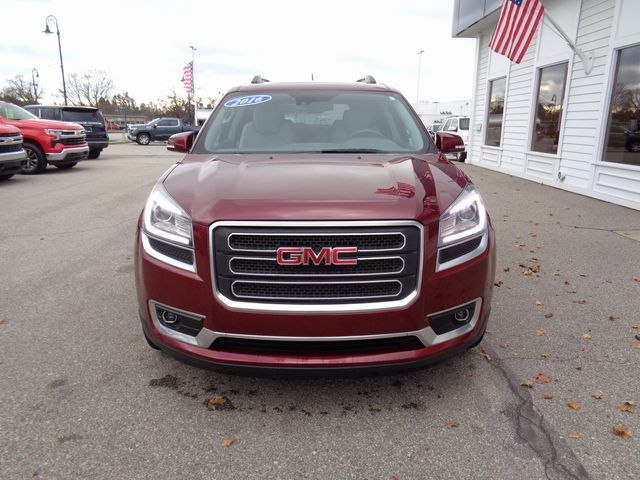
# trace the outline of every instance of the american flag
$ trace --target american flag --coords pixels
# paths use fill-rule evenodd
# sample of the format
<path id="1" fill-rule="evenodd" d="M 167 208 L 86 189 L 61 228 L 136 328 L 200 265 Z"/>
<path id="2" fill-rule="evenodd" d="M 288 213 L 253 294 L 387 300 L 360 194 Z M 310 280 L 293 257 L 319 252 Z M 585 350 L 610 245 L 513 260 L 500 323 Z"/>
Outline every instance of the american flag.
<path id="1" fill-rule="evenodd" d="M 182 79 L 183 85 L 187 94 L 192 95 L 193 93 L 193 62 L 189 62 L 183 69 L 183 75 Z"/>
<path id="2" fill-rule="evenodd" d="M 492 50 L 509 58 L 517 64 L 521 62 L 529 46 L 540 21 L 544 13 L 544 7 L 539 0 L 504 0 L 500 17 L 496 28 L 490 41 L 489 46 Z"/>

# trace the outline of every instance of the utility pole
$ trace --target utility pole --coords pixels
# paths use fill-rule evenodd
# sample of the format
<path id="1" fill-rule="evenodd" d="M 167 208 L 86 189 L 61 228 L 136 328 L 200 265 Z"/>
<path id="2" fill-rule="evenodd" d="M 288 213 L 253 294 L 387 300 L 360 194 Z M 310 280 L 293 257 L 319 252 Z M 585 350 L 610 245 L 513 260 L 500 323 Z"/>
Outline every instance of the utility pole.
<path id="1" fill-rule="evenodd" d="M 416 105 L 417 105 L 419 101 L 420 89 L 421 67 L 421 63 L 422 55 L 424 52 L 424 50 L 419 50 L 421 51 L 417 52 L 419 58 L 418 63 L 418 71 L 417 88 Z"/>
<path id="2" fill-rule="evenodd" d="M 38 68 L 33 68 L 31 72 L 32 74 L 32 83 L 34 95 L 35 103 L 38 104 L 38 85 L 35 78 L 39 78 L 39 73 L 37 69 Z"/>

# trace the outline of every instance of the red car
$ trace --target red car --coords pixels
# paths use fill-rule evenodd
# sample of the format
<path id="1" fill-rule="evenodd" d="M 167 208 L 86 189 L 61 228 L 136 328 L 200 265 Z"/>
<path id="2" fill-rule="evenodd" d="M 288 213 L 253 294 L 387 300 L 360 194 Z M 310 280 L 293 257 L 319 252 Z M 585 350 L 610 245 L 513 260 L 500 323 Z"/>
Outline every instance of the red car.
<path id="1" fill-rule="evenodd" d="M 19 129 L 13 126 L 0 124 L 0 182 L 10 178 L 15 174 L 20 172 L 23 166 L 26 162 L 26 154 L 22 146 L 23 139 Z"/>
<path id="2" fill-rule="evenodd" d="M 252 83 L 229 91 L 196 137 L 191 131 L 170 138 L 168 149 L 188 154 L 158 180 L 140 217 L 136 240 L 135 266 L 139 312 L 148 343 L 190 363 L 221 369 L 277 369 L 289 372 L 402 370 L 422 366 L 468 349 L 482 340 L 490 313 L 495 267 L 494 232 L 481 195 L 466 175 L 443 156 L 457 150 L 463 141 L 456 135 L 438 133 L 435 144 L 418 117 L 400 93 L 368 77 L 361 82 L 338 84 L 304 83 L 269 83 L 257 77 Z"/>
<path id="3" fill-rule="evenodd" d="M 27 154 L 27 161 L 22 169 L 22 173 L 31 174 L 36 174 L 44 172 L 48 164 L 53 165 L 60 169 L 69 169 L 74 167 L 78 162 L 87 158 L 89 151 L 85 131 L 82 126 L 74 123 L 41 119 L 22 108 L 10 103 L 0 101 L 0 125 L 11 125 L 19 129 L 24 139 L 24 149 Z"/>

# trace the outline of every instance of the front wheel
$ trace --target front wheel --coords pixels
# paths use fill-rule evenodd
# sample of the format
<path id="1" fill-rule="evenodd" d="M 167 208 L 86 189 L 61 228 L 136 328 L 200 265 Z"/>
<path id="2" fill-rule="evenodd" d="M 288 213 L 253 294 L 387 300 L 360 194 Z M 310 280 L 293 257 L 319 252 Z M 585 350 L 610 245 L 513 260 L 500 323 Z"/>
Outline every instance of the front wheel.
<path id="1" fill-rule="evenodd" d="M 65 170 L 67 170 L 73 168 L 76 164 L 77 166 L 77 162 L 72 162 L 74 163 L 68 163 L 60 165 L 55 165 L 58 169 Z"/>
<path id="2" fill-rule="evenodd" d="M 640 142 L 634 142 L 630 144 L 629 151 L 635 153 L 636 153 L 640 152 Z"/>
<path id="3" fill-rule="evenodd" d="M 147 145 L 150 143 L 151 139 L 149 135 L 145 133 L 141 133 L 137 135 L 136 140 L 138 144 L 143 145 Z"/>
<path id="4" fill-rule="evenodd" d="M 467 152 L 461 152 L 458 156 L 458 161 L 462 163 L 464 163 L 467 157 Z"/>
<path id="5" fill-rule="evenodd" d="M 38 174 L 44 172 L 47 166 L 47 163 L 45 155 L 41 148 L 36 143 L 26 142 L 22 145 L 27 155 L 27 162 L 22 167 L 22 174 Z"/>
<path id="6" fill-rule="evenodd" d="M 88 159 L 96 159 L 100 156 L 101 152 L 101 150 L 100 149 L 96 149 L 94 150 L 90 150 L 88 155 Z"/>

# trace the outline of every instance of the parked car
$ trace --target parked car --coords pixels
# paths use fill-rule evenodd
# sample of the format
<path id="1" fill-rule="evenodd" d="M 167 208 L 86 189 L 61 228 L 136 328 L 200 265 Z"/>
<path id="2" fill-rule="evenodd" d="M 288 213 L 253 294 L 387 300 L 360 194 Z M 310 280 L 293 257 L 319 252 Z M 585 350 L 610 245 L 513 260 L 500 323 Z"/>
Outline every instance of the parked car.
<path id="1" fill-rule="evenodd" d="M 24 139 L 23 147 L 27 154 L 27 161 L 23 168 L 21 173 L 34 174 L 43 172 L 49 163 L 61 169 L 69 169 L 75 166 L 78 162 L 87 158 L 89 151 L 89 147 L 86 140 L 86 134 L 82 126 L 74 123 L 40 119 L 26 110 L 11 103 L 0 101 L 0 124 L 13 125 L 19 129 Z"/>
<path id="2" fill-rule="evenodd" d="M 625 149 L 630 152 L 636 152 L 634 153 L 640 152 L 640 131 L 633 131 L 625 130 L 625 137 L 626 135 L 625 144 Z"/>
<path id="3" fill-rule="evenodd" d="M 166 148 L 187 155 L 162 175 L 150 194 L 139 221 L 136 239 L 135 264 L 138 305 L 143 331 L 148 343 L 188 362 L 220 369 L 278 369 L 297 372 L 401 370 L 421 366 L 467 350 L 482 340 L 490 313 L 495 267 L 494 231 L 480 193 L 465 174 L 445 158 L 445 153 L 458 151 L 463 142 L 459 135 L 437 132 L 435 144 L 402 94 L 367 77 L 360 84 L 258 83 L 235 88 L 225 95 L 200 133 L 186 132 L 172 136 Z"/>
<path id="4" fill-rule="evenodd" d="M 468 116 L 451 116 L 444 120 L 441 131 L 451 133 L 455 133 L 464 139 L 465 151 L 457 155 L 457 160 L 461 162 L 465 162 L 467 155 L 466 150 L 468 143 L 470 120 Z"/>
<path id="5" fill-rule="evenodd" d="M 121 130 L 123 127 L 117 123 L 115 122 L 108 122 L 107 125 L 107 129 L 110 130 Z"/>
<path id="6" fill-rule="evenodd" d="M 130 140 L 135 141 L 141 145 L 147 145 L 153 141 L 167 141 L 171 135 L 187 131 L 199 131 L 200 127 L 186 126 L 179 118 L 162 117 L 164 118 L 157 118 L 146 124 L 142 125 L 130 125 L 127 130 L 127 136 Z"/>
<path id="7" fill-rule="evenodd" d="M 19 129 L 13 126 L 9 125 L 0 124 L 0 182 L 10 178 L 15 174 L 20 172 L 27 159 L 26 153 L 22 147 L 23 139 Z"/>
<path id="8" fill-rule="evenodd" d="M 86 133 L 87 141 L 89 148 L 88 159 L 97 159 L 100 155 L 103 149 L 107 148 L 109 143 L 105 119 L 102 113 L 98 108 L 82 106 L 54 106 L 30 105 L 23 108 L 42 119 L 57 120 L 76 123 L 83 126 Z"/>

